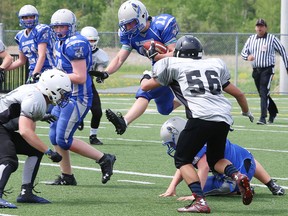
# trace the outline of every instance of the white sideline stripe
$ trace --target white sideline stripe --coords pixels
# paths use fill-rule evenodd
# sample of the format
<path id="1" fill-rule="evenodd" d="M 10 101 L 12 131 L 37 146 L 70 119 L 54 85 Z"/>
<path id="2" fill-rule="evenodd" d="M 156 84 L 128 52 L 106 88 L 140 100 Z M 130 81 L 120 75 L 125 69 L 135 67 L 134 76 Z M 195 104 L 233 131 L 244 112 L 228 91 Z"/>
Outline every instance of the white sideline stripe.
<path id="1" fill-rule="evenodd" d="M 173 178 L 173 176 L 170 176 L 158 174 L 143 173 L 137 172 L 127 171 L 113 170 L 113 173 L 124 174 L 130 175 L 143 176 L 149 177 L 164 178 Z M 72 166 L 73 169 L 87 170 L 101 172 L 101 169 L 95 168 L 84 167 L 78 166 Z M 42 166 L 46 166 L 59 167 L 59 165 L 57 164 L 45 163 L 41 163 Z M 272 177 L 270 178 L 278 180 L 288 181 L 288 178 L 284 178 Z M 20 161 L 18 162 L 24 164 L 24 161 Z M 283 187 L 286 188 L 288 189 L 288 187 Z M 121 180 L 124 181 L 126 180 Z M 127 179 L 126 181 L 128 181 Z"/>
<path id="2" fill-rule="evenodd" d="M 116 180 L 119 182 L 126 182 L 130 183 L 143 184 L 154 184 L 156 183 L 142 181 L 138 181 L 126 180 Z"/>
<path id="3" fill-rule="evenodd" d="M 261 184 L 260 184 L 251 184 L 251 186 L 263 187 L 264 188 L 268 186 Z M 287 189 L 288 189 L 288 187 L 287 186 L 283 186 L 281 185 L 282 188 Z"/>
<path id="4" fill-rule="evenodd" d="M 5 214 L 1 214 L 0 212 L 0 216 L 18 216 L 16 215 Z"/>

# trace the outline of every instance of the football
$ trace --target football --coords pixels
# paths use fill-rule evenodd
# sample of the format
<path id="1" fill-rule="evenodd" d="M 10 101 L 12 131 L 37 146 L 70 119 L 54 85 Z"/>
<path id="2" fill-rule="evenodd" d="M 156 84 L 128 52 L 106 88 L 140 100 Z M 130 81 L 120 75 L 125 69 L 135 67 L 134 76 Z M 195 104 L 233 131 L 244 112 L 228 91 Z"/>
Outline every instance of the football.
<path id="1" fill-rule="evenodd" d="M 155 47 L 156 51 L 160 54 L 164 54 L 167 53 L 168 49 L 164 44 L 158 41 L 154 41 L 155 45 Z M 149 49 L 151 45 L 151 41 L 148 41 L 143 44 L 143 48 L 146 50 L 150 50 Z"/>

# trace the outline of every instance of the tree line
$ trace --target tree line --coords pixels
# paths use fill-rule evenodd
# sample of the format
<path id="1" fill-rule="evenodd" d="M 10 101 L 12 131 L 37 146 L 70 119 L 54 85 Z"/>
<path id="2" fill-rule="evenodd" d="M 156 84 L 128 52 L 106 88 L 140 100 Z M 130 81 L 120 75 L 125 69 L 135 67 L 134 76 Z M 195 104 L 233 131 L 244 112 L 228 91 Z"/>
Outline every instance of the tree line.
<path id="1" fill-rule="evenodd" d="M 259 18 L 263 18 L 267 21 L 269 32 L 280 33 L 280 22 L 281 0 L 273 0 L 272 2 L 267 0 L 225 0 L 221 1 L 217 0 L 175 0 L 171 1 L 163 0 L 143 0 L 150 15 L 155 16 L 164 13 L 171 14 L 176 17 L 181 32 L 240 32 L 245 33 L 254 32 L 255 21 Z M 40 14 L 39 22 L 49 24 L 52 14 L 57 10 L 61 8 L 67 8 L 74 12 L 77 18 L 78 29 L 88 26 L 94 26 L 99 32 L 117 32 L 118 28 L 118 9 L 125 0 L 34 0 L 1 0 L 0 5 L 0 23 L 4 23 L 4 30 L 15 30 L 20 29 L 17 13 L 21 7 L 27 4 L 32 4 L 37 8 Z"/>

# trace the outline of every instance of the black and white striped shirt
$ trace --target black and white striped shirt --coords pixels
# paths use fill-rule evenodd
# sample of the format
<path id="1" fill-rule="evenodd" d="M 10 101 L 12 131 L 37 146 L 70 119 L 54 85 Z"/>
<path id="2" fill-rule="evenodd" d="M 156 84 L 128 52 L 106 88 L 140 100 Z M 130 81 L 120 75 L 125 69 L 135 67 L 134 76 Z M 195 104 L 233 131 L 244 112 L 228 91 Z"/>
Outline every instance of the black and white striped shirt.
<path id="1" fill-rule="evenodd" d="M 253 55 L 255 58 L 253 62 L 252 60 L 252 67 L 255 68 L 263 68 L 276 65 L 275 64 L 275 51 L 279 53 L 281 55 L 284 62 L 285 68 L 288 68 L 288 59 L 287 54 L 284 47 L 281 43 L 279 39 L 275 36 L 271 34 L 267 33 L 262 37 L 258 37 L 257 34 L 253 35 L 250 36 L 246 42 L 242 50 L 241 55 L 244 60 L 248 60 L 247 59 L 249 55 Z"/>

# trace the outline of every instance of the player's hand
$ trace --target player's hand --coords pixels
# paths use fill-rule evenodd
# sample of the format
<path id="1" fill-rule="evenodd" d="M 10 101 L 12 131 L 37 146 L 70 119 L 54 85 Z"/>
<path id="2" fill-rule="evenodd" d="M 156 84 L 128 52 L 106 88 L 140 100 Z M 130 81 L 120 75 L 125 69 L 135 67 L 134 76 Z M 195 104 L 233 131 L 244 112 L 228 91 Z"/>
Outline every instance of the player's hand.
<path id="1" fill-rule="evenodd" d="M 176 196 L 176 191 L 175 190 L 169 191 L 171 190 L 168 190 L 164 193 L 159 195 L 159 197 L 165 197 Z"/>
<path id="2" fill-rule="evenodd" d="M 180 197 L 176 200 L 180 201 L 194 201 L 195 199 L 193 195 L 192 196 L 188 196 Z"/>
<path id="3" fill-rule="evenodd" d="M 89 73 L 88 71 L 89 75 L 97 77 L 96 78 L 96 82 L 99 83 L 103 83 L 105 79 L 106 79 L 110 76 L 109 75 L 106 71 L 101 72 L 103 71 L 89 71 Z"/>
<path id="4" fill-rule="evenodd" d="M 49 113 L 45 114 L 43 118 L 42 117 L 41 121 L 44 121 L 50 124 L 51 123 L 57 120 L 58 118 L 55 116 Z"/>
<path id="5" fill-rule="evenodd" d="M 242 112 L 242 113 L 243 116 L 247 116 L 252 123 L 254 121 L 254 117 L 250 111 L 247 112 L 246 113 Z"/>
<path id="6" fill-rule="evenodd" d="M 155 47 L 155 43 L 156 42 L 152 41 L 151 42 L 149 49 L 144 51 L 145 56 L 149 58 L 150 59 L 154 60 L 155 56 L 159 54 L 156 50 Z"/>
<path id="7" fill-rule="evenodd" d="M 26 84 L 30 84 L 38 82 L 40 78 L 41 74 L 39 72 L 35 72 L 37 73 L 32 74 L 29 76 L 27 81 Z"/>
<path id="8" fill-rule="evenodd" d="M 3 68 L 0 68 L 0 83 L 4 82 L 5 80 L 5 73 Z"/>
<path id="9" fill-rule="evenodd" d="M 55 152 L 50 149 L 48 149 L 44 154 L 50 159 L 54 162 L 60 162 L 62 159 L 62 157 L 59 153 Z"/>

